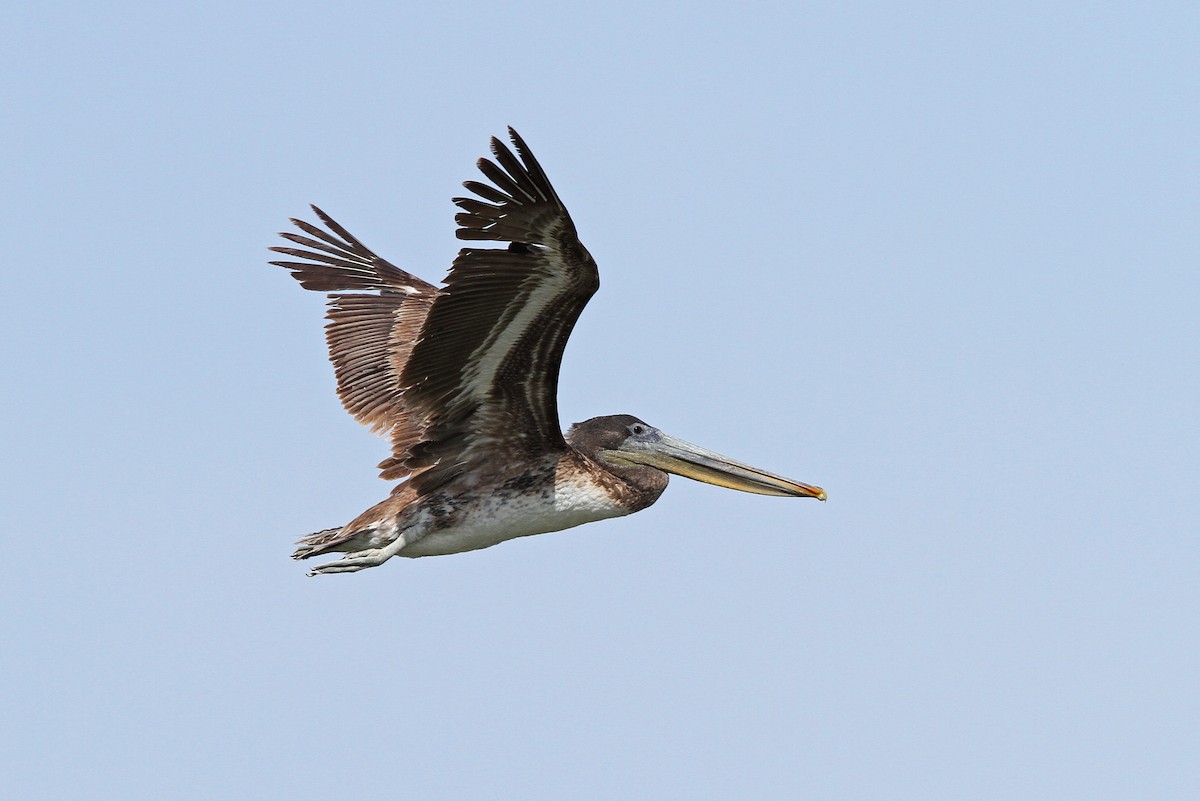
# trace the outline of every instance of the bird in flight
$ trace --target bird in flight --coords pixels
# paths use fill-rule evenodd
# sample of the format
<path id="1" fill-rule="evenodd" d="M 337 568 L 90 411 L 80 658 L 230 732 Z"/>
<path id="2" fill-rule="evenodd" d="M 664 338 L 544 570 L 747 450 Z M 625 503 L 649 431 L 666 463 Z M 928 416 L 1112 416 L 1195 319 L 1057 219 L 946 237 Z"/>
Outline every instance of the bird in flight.
<path id="1" fill-rule="evenodd" d="M 478 168 L 489 182 L 464 182 L 472 197 L 455 197 L 458 239 L 499 245 L 461 248 L 442 287 L 435 286 L 382 259 L 316 206 L 311 208 L 324 227 L 292 218 L 299 231 L 280 234 L 294 246 L 270 248 L 290 259 L 270 262 L 290 270 L 305 289 L 330 293 L 326 337 L 343 406 L 358 420 L 391 440 L 392 454 L 379 465 L 383 479 L 405 479 L 386 498 L 345 525 L 304 536 L 293 555 L 297 560 L 340 552 L 343 556 L 312 568 L 309 575 L 350 572 L 380 565 L 395 555 L 414 557 L 450 554 L 489 547 L 513 538 L 560 530 L 645 509 L 661 497 L 671 473 L 748 493 L 826 499 L 824 491 L 718 455 L 672 436 L 629 414 L 595 417 L 561 432 L 556 399 L 560 364 L 568 336 L 599 283 L 597 265 L 579 240 L 570 216 L 525 141 L 510 127 L 511 148 L 497 138 L 490 140 L 493 160 L 479 159 Z"/>

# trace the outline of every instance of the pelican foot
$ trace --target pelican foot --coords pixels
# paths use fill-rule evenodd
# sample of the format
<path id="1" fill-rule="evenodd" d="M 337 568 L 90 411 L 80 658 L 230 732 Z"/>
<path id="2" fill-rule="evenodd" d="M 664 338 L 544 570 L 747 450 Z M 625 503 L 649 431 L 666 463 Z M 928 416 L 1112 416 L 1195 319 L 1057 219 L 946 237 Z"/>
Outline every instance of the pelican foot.
<path id="1" fill-rule="evenodd" d="M 387 548 L 378 548 L 349 553 L 339 559 L 312 568 L 307 574 L 310 577 L 320 574 L 347 573 L 377 566 L 388 560 L 395 552 Z"/>

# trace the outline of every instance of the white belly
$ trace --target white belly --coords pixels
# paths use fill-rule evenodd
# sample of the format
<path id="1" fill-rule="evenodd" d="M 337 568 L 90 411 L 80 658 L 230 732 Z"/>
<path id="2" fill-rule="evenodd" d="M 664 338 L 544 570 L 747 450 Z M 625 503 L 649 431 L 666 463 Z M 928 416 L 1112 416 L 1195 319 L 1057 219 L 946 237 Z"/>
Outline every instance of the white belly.
<path id="1" fill-rule="evenodd" d="M 586 523 L 627 514 L 629 510 L 616 504 L 612 498 L 597 487 L 560 481 L 554 492 L 542 495 L 492 496 L 476 502 L 460 512 L 460 519 L 455 525 L 431 532 L 402 548 L 398 555 L 412 557 L 449 554 L 484 548 L 515 538 L 566 529 Z"/>

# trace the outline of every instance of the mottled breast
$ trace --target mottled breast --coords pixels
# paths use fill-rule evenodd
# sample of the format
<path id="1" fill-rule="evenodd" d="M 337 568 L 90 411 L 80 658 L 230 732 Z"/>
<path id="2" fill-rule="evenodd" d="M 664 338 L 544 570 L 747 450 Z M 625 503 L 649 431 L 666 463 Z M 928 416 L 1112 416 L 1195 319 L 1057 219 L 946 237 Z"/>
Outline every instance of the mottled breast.
<path id="1" fill-rule="evenodd" d="M 586 523 L 629 514 L 633 509 L 621 501 L 623 496 L 619 480 L 600 472 L 564 469 L 561 463 L 557 469 L 547 472 L 541 480 L 525 481 L 511 479 L 487 492 L 480 492 L 462 500 L 450 525 L 430 532 L 401 550 L 400 555 L 413 557 L 450 554 L 489 547 L 510 539 L 566 529 Z"/>

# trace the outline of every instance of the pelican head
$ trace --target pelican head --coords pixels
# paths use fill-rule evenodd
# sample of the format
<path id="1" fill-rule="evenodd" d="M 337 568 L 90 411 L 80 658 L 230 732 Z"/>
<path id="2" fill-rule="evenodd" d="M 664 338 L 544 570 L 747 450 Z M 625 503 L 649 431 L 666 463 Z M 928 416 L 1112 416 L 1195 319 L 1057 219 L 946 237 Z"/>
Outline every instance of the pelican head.
<path id="1" fill-rule="evenodd" d="M 668 434 L 631 415 L 613 415 L 593 418 L 573 426 L 567 434 L 568 443 L 581 452 L 600 462 L 618 475 L 632 471 L 643 472 L 648 468 L 658 473 L 672 473 L 702 482 L 750 493 L 794 497 L 812 497 L 824 501 L 828 496 L 821 488 L 794 481 L 712 452 Z M 660 476 L 664 487 L 666 476 Z"/>

